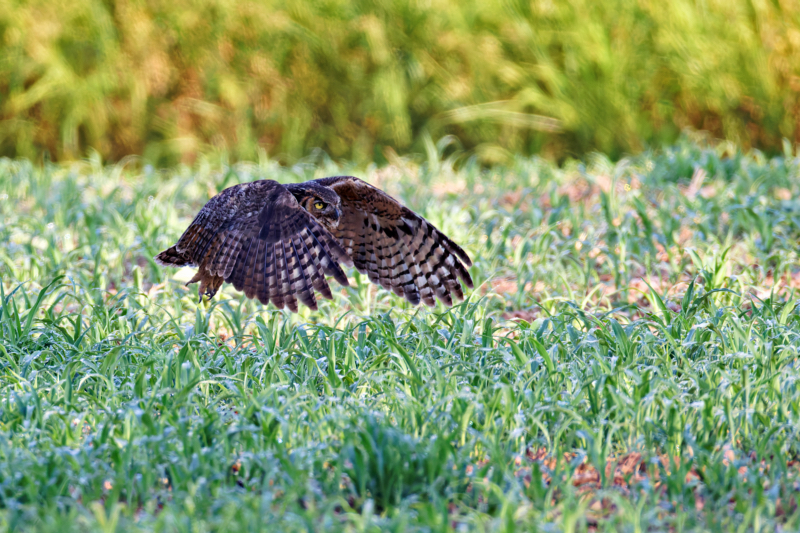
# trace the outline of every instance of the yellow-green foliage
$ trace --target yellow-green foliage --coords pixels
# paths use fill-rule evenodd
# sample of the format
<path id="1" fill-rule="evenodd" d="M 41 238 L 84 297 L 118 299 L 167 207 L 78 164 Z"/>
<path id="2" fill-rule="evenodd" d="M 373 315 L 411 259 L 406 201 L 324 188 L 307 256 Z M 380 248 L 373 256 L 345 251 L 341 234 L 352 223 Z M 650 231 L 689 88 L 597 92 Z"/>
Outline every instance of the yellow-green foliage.
<path id="1" fill-rule="evenodd" d="M 138 152 L 159 164 L 220 148 L 236 158 L 254 158 L 259 146 L 289 162 L 318 146 L 334 156 L 364 161 L 380 157 L 388 146 L 399 152 L 424 149 L 426 140 L 453 133 L 485 161 L 501 159 L 507 151 L 540 151 L 556 157 L 596 149 L 615 155 L 674 138 L 683 127 L 701 128 L 748 145 L 770 149 L 779 146 L 782 136 L 797 140 L 800 111 L 800 3 L 796 0 L 504 0 L 294 0 L 287 2 L 272 0 L 104 0 L 0 0 L 0 154 L 32 157 L 46 149 L 54 159 L 80 157 L 92 146 L 109 160 Z"/>

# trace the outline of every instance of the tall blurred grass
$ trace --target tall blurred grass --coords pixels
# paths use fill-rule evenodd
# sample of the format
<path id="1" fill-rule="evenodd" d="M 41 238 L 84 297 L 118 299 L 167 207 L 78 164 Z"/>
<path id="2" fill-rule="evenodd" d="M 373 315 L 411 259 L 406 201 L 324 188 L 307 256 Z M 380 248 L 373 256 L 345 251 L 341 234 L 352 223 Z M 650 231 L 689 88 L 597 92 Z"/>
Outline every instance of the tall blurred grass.
<path id="1" fill-rule="evenodd" d="M 365 162 L 409 151 L 424 151 L 430 140 L 450 133 L 485 162 L 501 160 L 510 152 L 540 152 L 557 158 L 596 149 L 614 156 L 673 140 L 683 128 L 704 129 L 747 146 L 779 150 L 782 137 L 800 141 L 800 3 L 796 0 L 531 0 L 297 0 L 285 3 L 272 0 L 120 0 L 0 0 L 0 155 L 65 159 L 84 156 L 91 147 L 110 160 L 137 153 L 160 165 L 189 160 L 199 152 L 222 150 L 234 158 L 255 158 L 261 148 L 289 162 L 319 147 L 334 156 Z"/>

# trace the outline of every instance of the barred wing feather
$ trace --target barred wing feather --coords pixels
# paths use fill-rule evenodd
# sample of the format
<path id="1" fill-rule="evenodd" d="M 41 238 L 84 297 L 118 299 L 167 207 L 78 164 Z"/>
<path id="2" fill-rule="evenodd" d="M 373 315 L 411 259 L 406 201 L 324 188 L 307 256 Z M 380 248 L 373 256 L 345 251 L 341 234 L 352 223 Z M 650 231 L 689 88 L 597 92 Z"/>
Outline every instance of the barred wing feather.
<path id="1" fill-rule="evenodd" d="M 319 184 L 333 189 L 341 200 L 341 217 L 337 228 L 332 231 L 359 271 L 366 274 L 371 281 L 405 298 L 415 306 L 421 301 L 429 306 L 435 305 L 435 297 L 448 305 L 453 305 L 453 296 L 463 300 L 464 296 L 460 281 L 471 288 L 474 284 L 466 268 L 472 264 L 467 254 L 454 242 L 425 219 L 404 206 L 384 192 L 355 177 L 343 176 L 316 180 Z"/>

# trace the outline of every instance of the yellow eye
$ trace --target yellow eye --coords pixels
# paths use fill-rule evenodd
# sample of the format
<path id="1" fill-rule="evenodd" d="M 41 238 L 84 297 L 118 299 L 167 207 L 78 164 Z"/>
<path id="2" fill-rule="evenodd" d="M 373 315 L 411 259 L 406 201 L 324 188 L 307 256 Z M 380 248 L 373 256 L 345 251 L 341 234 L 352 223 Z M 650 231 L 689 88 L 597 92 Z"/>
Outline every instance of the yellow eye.
<path id="1" fill-rule="evenodd" d="M 323 202 L 318 201 L 314 203 L 314 208 L 318 210 L 322 210 L 323 209 L 325 205 Z"/>

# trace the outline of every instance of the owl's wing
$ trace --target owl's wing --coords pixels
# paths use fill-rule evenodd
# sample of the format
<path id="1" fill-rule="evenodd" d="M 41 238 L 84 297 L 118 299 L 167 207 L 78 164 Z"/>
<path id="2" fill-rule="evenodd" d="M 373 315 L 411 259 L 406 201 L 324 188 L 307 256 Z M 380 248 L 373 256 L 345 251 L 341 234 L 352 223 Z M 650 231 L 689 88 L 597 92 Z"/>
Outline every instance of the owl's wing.
<path id="1" fill-rule="evenodd" d="M 315 180 L 320 184 L 333 189 L 341 199 L 342 214 L 337 228 L 332 232 L 353 260 L 356 268 L 367 275 L 371 281 L 402 296 L 415 305 L 421 301 L 430 306 L 435 305 L 435 297 L 450 306 L 453 302 L 451 294 L 463 300 L 464 296 L 459 279 L 472 289 L 473 283 L 466 267 L 472 264 L 467 254 L 453 241 L 427 221 L 384 192 L 355 177 L 342 176 Z"/>
<path id="2" fill-rule="evenodd" d="M 200 293 L 212 296 L 225 280 L 250 298 L 257 297 L 264 305 L 271 301 L 277 307 L 297 311 L 297 299 L 312 309 L 317 309 L 315 290 L 330 300 L 332 294 L 324 275 L 332 275 L 341 285 L 349 285 L 340 264 L 353 264 L 337 240 L 312 216 L 298 204 L 295 197 L 282 185 L 270 179 L 229 187 L 210 200 L 201 210 L 175 246 L 157 255 L 156 262 L 168 265 L 197 265 L 199 269 L 193 281 L 201 281 Z"/>

